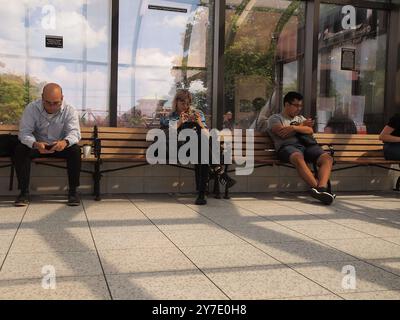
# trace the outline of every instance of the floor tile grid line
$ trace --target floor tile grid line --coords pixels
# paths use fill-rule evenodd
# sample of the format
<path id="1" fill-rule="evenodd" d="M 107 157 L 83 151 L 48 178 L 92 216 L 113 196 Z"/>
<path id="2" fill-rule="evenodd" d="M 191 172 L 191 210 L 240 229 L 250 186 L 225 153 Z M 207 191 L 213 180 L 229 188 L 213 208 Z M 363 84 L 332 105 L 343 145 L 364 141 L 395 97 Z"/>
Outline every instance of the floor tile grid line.
<path id="1" fill-rule="evenodd" d="M 335 224 L 355 231 L 367 235 L 372 238 L 378 239 L 385 242 L 396 245 L 396 246 L 400 246 L 400 244 L 389 240 L 384 237 L 382 237 L 376 236 L 365 231 L 362 231 L 355 228 L 344 223 L 342 223 L 335 221 L 331 221 L 328 219 L 326 219 L 321 216 L 315 214 L 309 213 L 301 209 L 295 209 L 302 212 L 316 217 L 322 220 L 324 220 L 333 224 Z M 281 224 L 275 220 L 271 220 L 263 216 L 259 215 L 255 212 L 250 209 L 245 209 L 250 211 L 258 216 L 270 221 L 274 222 L 280 225 L 297 232 L 301 233 L 301 232 L 291 229 L 290 226 L 285 225 Z M 358 213 L 354 213 L 350 211 L 345 211 L 349 213 L 365 216 L 363 215 Z M 294 208 L 291 207 L 283 204 L 281 205 L 290 209 L 294 209 Z M 379 221 L 376 222 L 380 225 L 384 224 Z M 350 240 L 353 238 L 348 238 L 345 240 Z M 389 226 L 393 228 L 393 224 Z M 323 242 L 323 239 L 322 241 L 326 246 L 327 244 Z"/>
<path id="2" fill-rule="evenodd" d="M 140 273 L 125 272 L 119 273 L 118 276 L 126 276 L 133 275 L 146 277 L 146 276 L 157 273 L 158 276 L 163 274 L 164 272 L 167 277 L 172 271 L 158 271 L 156 272 L 153 271 L 149 272 L 138 272 Z M 400 288 L 393 288 L 389 289 L 385 289 L 369 290 L 357 292 L 352 293 L 364 293 L 379 292 L 392 291 L 396 291 L 400 292 Z M 81 278 L 86 278 L 93 277 L 95 276 L 76 276 L 72 275 L 70 276 L 67 275 L 56 278 L 63 280 L 73 280 Z M 22 280 L 29 282 L 30 281 L 35 281 L 38 279 L 36 278 L 27 278 L 21 279 L 17 278 L 13 279 L 12 278 L 8 279 L 0 280 L 0 284 L 3 282 L 17 281 Z M 180 270 L 179 273 L 190 273 L 194 270 L 189 269 L 187 270 Z M 315 296 L 315 294 L 311 295 L 302 295 L 297 297 Z M 295 296 L 286 296 L 285 298 L 295 298 Z M 236 267 L 239 271 L 243 269 L 243 267 Z M 342 294 L 348 294 L 347 292 Z M 212 271 L 212 267 L 210 270 Z M 323 295 L 325 294 L 320 294 Z M 271 298 L 274 299 L 276 298 Z"/>
<path id="3" fill-rule="evenodd" d="M 90 275 L 68 275 L 58 276 L 57 278 L 57 282 L 59 279 L 63 280 L 67 280 L 83 278 L 87 278 L 100 277 L 100 275 L 88 274 Z M 25 281 L 23 282 L 36 281 L 41 278 L 33 277 L 26 277 L 24 278 L 11 278 L 1 279 L 0 281 L 0 285 L 2 282 L 19 281 Z"/>
<path id="4" fill-rule="evenodd" d="M 351 299 L 344 297 L 347 295 L 358 295 L 365 294 L 382 293 L 394 291 L 399 291 L 396 289 L 390 289 L 388 290 L 382 290 L 368 291 L 356 292 L 350 293 L 352 292 L 346 293 L 342 293 L 343 297 L 341 297 L 345 300 L 354 300 L 356 299 Z M 371 300 L 370 298 L 369 300 Z M 385 300 L 387 300 L 386 298 Z"/>
<path id="5" fill-rule="evenodd" d="M 289 227 L 289 226 L 282 225 L 278 223 L 280 225 L 298 233 L 315 241 L 336 251 L 338 251 L 354 258 L 354 261 L 359 261 L 371 266 L 375 268 L 377 268 L 383 271 L 391 274 L 399 278 L 400 278 L 400 276 L 397 274 L 393 272 L 378 265 L 375 265 L 368 261 L 357 257 L 350 254 L 334 247 L 322 241 L 323 240 L 316 239 L 308 235 L 306 235 Z M 385 240 L 378 237 L 371 235 L 372 237 L 381 240 Z M 257 214 L 254 212 L 250 210 L 252 209 L 245 209 L 255 214 Z M 266 219 L 268 221 L 272 221 L 268 219 L 262 216 L 260 216 Z M 360 232 L 362 232 L 354 229 L 353 230 Z M 257 248 L 259 249 L 264 252 L 261 248 Z M 390 243 L 392 242 L 386 241 L 384 241 Z M 245 208 L 238 206 L 243 209 Z M 297 210 L 302 211 L 302 210 L 297 209 Z M 345 239 L 348 240 L 352 240 L 350 239 Z M 293 270 L 297 272 L 299 271 Z M 290 265 L 289 268 L 291 268 Z"/>
<path id="6" fill-rule="evenodd" d="M 296 210 L 315 217 L 317 218 L 328 222 L 334 224 L 353 230 L 357 232 L 362 233 L 370 237 L 384 241 L 388 243 L 394 244 L 398 246 L 400 246 L 400 244 L 388 240 L 382 237 L 379 237 L 371 234 L 365 231 L 358 230 L 353 227 L 346 225 L 348 224 L 338 222 L 336 221 L 330 221 L 330 220 L 316 214 L 310 213 L 307 212 L 301 209 L 291 207 L 284 204 L 279 204 L 283 207 L 285 207 L 289 209 Z M 268 219 L 267 217 L 260 215 L 251 209 L 246 208 L 242 207 L 238 204 L 237 206 L 242 209 L 247 210 L 261 218 L 264 219 L 269 222 L 273 222 L 291 230 L 297 232 L 314 240 L 312 237 L 304 234 L 299 231 L 290 228 L 290 226 L 279 223 L 280 222 L 276 220 Z M 363 217 L 366 216 L 358 213 L 354 213 L 350 211 L 346 211 L 346 212 L 363 216 Z M 346 238 L 346 240 L 356 239 L 358 238 Z M 378 222 L 379 225 L 383 225 L 382 223 Z M 391 228 L 394 225 L 390 225 Z"/>
<path id="7" fill-rule="evenodd" d="M 89 230 L 94 246 L 100 265 L 103 275 L 107 288 L 111 300 L 114 300 L 112 294 L 107 278 L 105 272 L 100 256 L 93 234 L 91 227 L 90 222 L 87 215 L 86 208 L 83 201 L 81 199 L 81 204 L 85 215 Z"/>
<path id="8" fill-rule="evenodd" d="M 374 220 L 375 221 L 380 225 L 390 227 L 398 227 L 398 224 L 389 221 L 385 221 L 374 219 L 374 218 L 363 213 L 356 212 L 352 212 L 350 208 L 343 208 L 346 214 L 347 213 L 353 214 L 361 216 L 365 219 L 365 218 Z M 280 205 L 290 209 L 294 209 L 302 212 L 317 217 L 321 219 L 320 215 L 313 213 L 309 213 L 303 210 L 291 206 L 283 203 L 284 204 L 278 204 Z M 380 206 L 379 210 L 384 210 L 385 208 Z M 293 193 L 287 192 L 285 192 L 291 195 L 293 195 Z M 331 221 L 329 222 L 335 223 L 340 223 Z M 323 219 L 328 221 L 330 220 L 322 218 Z"/>
<path id="9" fill-rule="evenodd" d="M 392 241 L 387 238 L 389 237 L 378 237 L 380 240 L 385 241 L 389 243 L 394 244 L 400 246 L 400 243 Z M 393 237 L 391 237 L 388 238 L 392 238 Z M 396 236 L 395 238 L 397 238 Z M 398 238 L 400 238 L 399 236 Z"/>
<path id="10" fill-rule="evenodd" d="M 140 208 L 129 198 L 128 199 L 137 209 L 141 211 L 144 216 L 164 235 L 186 258 L 209 280 L 220 292 L 230 300 L 231 300 L 231 297 L 230 297 L 210 278 L 204 273 L 202 269 L 183 252 L 167 235 L 167 234 L 156 225 Z M 168 194 L 169 196 L 173 198 L 172 194 Z"/>
<path id="11" fill-rule="evenodd" d="M 168 270 L 152 271 L 146 272 L 148 271 L 130 272 L 120 272 L 117 274 L 107 274 L 110 276 L 125 276 L 134 275 L 138 277 L 147 277 L 148 275 L 152 275 L 157 274 L 157 276 L 164 276 L 162 275 L 168 276 L 172 273 L 188 274 L 193 273 L 194 269 L 182 269 L 180 270 Z M 81 278 L 96 277 L 96 275 L 85 275 L 81 276 L 73 275 L 64 275 L 57 278 L 58 279 L 72 279 Z M 0 280 L 0 284 L 3 282 L 18 280 L 29 281 L 33 281 L 39 279 L 36 277 L 30 278 L 28 277 L 23 279 L 19 278 L 9 278 Z M 242 271 L 244 268 L 251 269 L 253 268 L 258 270 L 262 270 L 261 266 L 253 266 L 247 267 L 240 266 L 236 267 L 229 267 L 229 271 L 235 271 L 235 269 Z M 211 272 L 217 271 L 222 268 L 203 268 Z M 271 265 L 269 269 L 276 269 L 279 268 L 275 265 Z M 228 267 L 223 267 L 224 270 L 228 269 Z M 400 290 L 400 289 L 390 289 L 393 290 Z"/>
<path id="12" fill-rule="evenodd" d="M 22 223 L 23 223 L 27 213 L 31 208 L 31 207 L 29 204 L 26 210 L 23 218 L 17 231 L 21 229 L 20 227 Z M 64 277 L 71 278 L 88 278 L 88 276 L 81 276 L 77 275 L 79 276 L 64 276 L 59 278 L 66 278 Z M 14 255 L 24 255 L 27 253 L 14 253 Z M 87 226 L 88 228 L 88 221 L 87 216 L 85 217 Z M 34 223 L 34 225 L 35 225 L 41 222 L 42 220 L 37 221 L 39 222 Z M 81 252 L 79 251 L 72 251 L 68 253 L 70 253 L 77 252 Z M 24 280 L 26 279 L 21 279 L 17 278 L 19 279 L 13 279 L 16 280 Z M 38 278 L 33 278 L 35 279 L 31 279 L 31 280 L 35 280 Z M 6 260 L 3 261 L 6 262 Z M 43 235 L 42 233 L 41 235 Z"/>
<path id="13" fill-rule="evenodd" d="M 315 295 L 304 295 L 302 296 L 287 296 L 278 298 L 274 298 L 268 299 L 266 300 L 278 300 L 295 299 L 313 297 L 317 296 Z M 323 294 L 318 296 L 319 297 L 327 297 L 332 296 L 328 294 Z M 336 294 L 337 297 L 341 299 L 339 300 L 346 300 L 346 299 Z"/>
<path id="14" fill-rule="evenodd" d="M 2 262 L 0 266 L 0 272 L 1 272 L 7 258 L 11 250 L 12 246 L 14 242 L 18 232 L 22 224 L 24 218 L 28 210 L 29 206 L 30 205 L 28 205 L 25 210 L 22 216 L 17 228 L 15 232 L 12 240 L 8 249 Z"/>
<path id="15" fill-rule="evenodd" d="M 282 204 L 283 207 L 287 207 L 289 209 L 294 209 L 315 217 L 319 219 L 324 220 L 333 224 L 335 224 L 364 234 L 369 236 L 370 237 L 384 241 L 388 243 L 394 244 L 398 246 L 400 246 L 400 244 L 389 241 L 380 237 L 376 236 L 364 231 L 358 230 L 354 228 L 343 223 L 340 223 L 335 221 L 331 221 L 315 214 L 309 213 L 305 211 L 300 209 L 296 209 L 286 205 Z M 311 236 L 303 234 L 301 232 L 291 228 L 288 226 L 280 223 L 275 220 L 268 219 L 267 217 L 263 216 L 260 215 L 250 209 L 245 208 L 238 205 L 241 209 L 247 210 L 256 215 L 264 219 L 269 222 L 273 222 L 291 230 L 299 233 L 316 241 L 325 244 L 323 245 L 327 245 L 327 244 L 320 240 L 312 238 Z M 350 240 L 353 238 L 348 238 L 345 240 Z M 339 250 L 337 249 L 335 248 L 335 250 Z M 351 213 L 353 212 L 348 212 Z"/>
<path id="16" fill-rule="evenodd" d="M 199 214 L 209 220 L 216 224 L 221 228 L 230 233 L 234 236 L 237 237 L 248 244 L 265 254 L 269 257 L 275 260 L 296 273 L 301 276 L 312 282 L 318 286 L 341 298 L 343 298 L 341 296 L 317 282 L 312 279 L 309 278 L 303 274 L 298 271 L 294 269 L 289 265 L 285 263 L 277 258 L 266 252 L 252 243 L 248 241 L 240 236 L 234 233 L 230 230 L 221 225 L 217 222 L 214 221 L 210 218 L 204 215 L 192 208 L 187 205 L 188 204 L 182 203 L 186 206 Z M 247 210 L 249 209 L 245 209 L 243 210 Z"/>
<path id="17" fill-rule="evenodd" d="M 167 276 L 172 272 L 184 274 L 185 273 L 193 273 L 194 269 L 182 269 L 178 270 L 166 270 L 150 271 L 120 272 L 117 274 L 105 274 L 111 276 L 117 275 L 120 276 L 125 276 L 134 275 L 140 277 L 145 277 L 154 274 L 161 275 L 165 274 Z M 202 269 L 212 272 L 217 272 L 221 270 L 225 271 L 229 268 L 229 271 L 243 271 L 246 267 L 246 270 L 253 270 L 276 269 L 281 269 L 280 265 L 255 265 L 251 266 L 247 266 L 225 267 L 206 267 Z M 59 278 L 71 278 L 88 277 L 92 277 L 96 275 L 73 276 L 75 275 L 66 275 Z M 0 280 L 0 284 L 2 281 L 15 280 L 22 280 L 21 279 L 8 279 Z M 24 278 L 23 280 L 37 280 L 37 278 Z M 297 268 L 300 264 L 295 264 Z"/>
<path id="18" fill-rule="evenodd" d="M 350 190 L 350 195 L 346 191 L 342 191 L 341 194 L 343 194 L 343 197 L 356 195 L 361 196 L 367 196 L 367 201 L 373 201 L 376 205 L 376 200 L 380 201 L 378 200 L 380 199 L 368 199 L 368 196 L 375 196 L 376 198 L 384 196 L 389 196 L 391 197 L 387 200 L 393 201 L 397 201 L 400 197 L 400 192 L 398 191 L 392 190 L 388 190 L 386 191 L 367 191 L 363 193 L 357 192 L 353 192 L 353 194 Z M 383 208 L 385 207 L 379 202 L 378 203 L 379 208 Z M 348 198 L 344 198 L 343 200 L 348 202 Z M 362 199 L 358 199 L 356 200 L 360 200 Z"/>
<path id="19" fill-rule="evenodd" d="M 264 220 L 269 220 L 266 218 L 261 216 Z M 289 227 L 285 226 L 283 227 L 290 229 Z M 372 237 L 376 238 L 380 238 L 378 237 L 372 236 Z M 297 231 L 296 231 L 294 232 L 301 233 Z M 336 250 L 339 250 L 335 248 L 333 248 Z M 372 266 L 377 267 L 375 265 Z M 385 270 L 386 272 L 388 271 L 386 270 Z M 256 212 L 255 214 L 257 215 Z M 208 218 L 207 216 L 206 218 Z M 340 224 L 339 222 L 338 224 Z M 361 261 L 363 261 L 362 259 Z M 87 218 L 87 217 L 86 216 L 86 218 Z M 214 221 L 214 223 L 215 223 L 215 222 Z M 346 227 L 347 227 L 347 226 L 346 225 Z M 229 231 L 229 230 L 228 229 L 228 231 Z M 308 237 L 308 236 L 307 235 L 307 237 Z M 317 239 L 317 241 L 318 241 L 318 240 Z M 325 243 L 325 245 L 326 245 L 326 244 Z"/>
<path id="20" fill-rule="evenodd" d="M 400 294 L 400 290 L 392 289 L 388 290 L 382 290 L 366 291 L 350 293 L 344 293 L 344 295 L 356 295 L 361 294 L 376 293 L 395 292 L 399 292 L 399 296 Z M 316 297 L 314 296 L 316 295 L 308 295 L 304 296 L 297 296 L 291 297 L 291 296 L 279 298 L 274 298 L 270 300 L 294 299 L 299 298 L 301 298 Z M 324 296 L 328 297 L 331 295 L 320 295 L 317 297 L 323 298 Z M 348 299 L 341 297 L 339 297 L 343 300 L 350 300 L 352 299 Z"/>

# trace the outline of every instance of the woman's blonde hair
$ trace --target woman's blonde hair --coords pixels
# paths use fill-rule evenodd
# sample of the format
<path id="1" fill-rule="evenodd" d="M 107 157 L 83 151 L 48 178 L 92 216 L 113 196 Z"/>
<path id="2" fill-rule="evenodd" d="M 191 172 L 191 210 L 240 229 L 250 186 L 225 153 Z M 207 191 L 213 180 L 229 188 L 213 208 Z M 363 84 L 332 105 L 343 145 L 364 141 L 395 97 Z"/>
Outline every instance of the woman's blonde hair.
<path id="1" fill-rule="evenodd" d="M 175 112 L 177 107 L 177 101 L 179 100 L 188 101 L 190 110 L 191 109 L 193 109 L 192 104 L 192 99 L 193 101 L 192 94 L 186 89 L 177 89 L 175 96 L 172 103 L 172 111 Z"/>

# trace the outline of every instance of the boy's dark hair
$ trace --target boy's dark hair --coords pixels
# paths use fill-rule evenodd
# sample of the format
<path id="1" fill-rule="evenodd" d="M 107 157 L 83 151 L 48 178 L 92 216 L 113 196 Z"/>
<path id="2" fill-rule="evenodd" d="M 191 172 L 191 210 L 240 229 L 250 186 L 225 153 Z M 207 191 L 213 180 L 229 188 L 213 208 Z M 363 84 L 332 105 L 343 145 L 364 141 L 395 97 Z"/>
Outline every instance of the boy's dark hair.
<path id="1" fill-rule="evenodd" d="M 300 101 L 304 100 L 303 99 L 303 96 L 299 93 L 298 92 L 290 91 L 284 97 L 284 101 L 283 99 L 284 106 L 287 103 L 291 103 L 296 99 Z"/>

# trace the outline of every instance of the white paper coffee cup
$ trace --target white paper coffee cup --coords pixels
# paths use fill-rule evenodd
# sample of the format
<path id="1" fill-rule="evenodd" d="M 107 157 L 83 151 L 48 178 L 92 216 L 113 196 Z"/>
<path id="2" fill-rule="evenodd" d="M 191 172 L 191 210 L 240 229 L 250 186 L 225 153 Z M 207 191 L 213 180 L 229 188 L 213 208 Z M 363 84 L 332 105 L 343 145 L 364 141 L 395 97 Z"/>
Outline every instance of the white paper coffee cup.
<path id="1" fill-rule="evenodd" d="M 89 158 L 91 154 L 91 146 L 89 145 L 84 145 L 83 148 L 83 157 L 85 158 Z"/>

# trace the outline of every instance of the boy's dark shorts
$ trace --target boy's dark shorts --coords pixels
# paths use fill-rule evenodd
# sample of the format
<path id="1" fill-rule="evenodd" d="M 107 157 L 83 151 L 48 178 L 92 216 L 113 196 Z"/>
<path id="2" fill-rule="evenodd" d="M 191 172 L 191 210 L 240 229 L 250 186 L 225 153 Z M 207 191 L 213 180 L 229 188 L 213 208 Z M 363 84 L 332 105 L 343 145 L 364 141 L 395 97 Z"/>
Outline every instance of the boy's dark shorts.
<path id="1" fill-rule="evenodd" d="M 318 159 L 322 154 L 327 153 L 318 145 L 314 145 L 306 147 L 301 144 L 291 144 L 293 145 L 288 145 L 282 146 L 279 150 L 277 154 L 279 160 L 286 163 L 290 163 L 290 157 L 293 153 L 297 152 L 301 152 L 303 155 L 306 162 L 311 163 L 316 163 Z"/>

